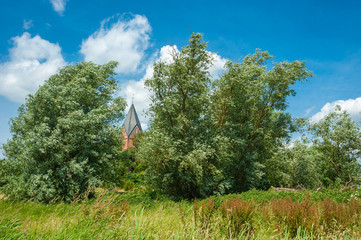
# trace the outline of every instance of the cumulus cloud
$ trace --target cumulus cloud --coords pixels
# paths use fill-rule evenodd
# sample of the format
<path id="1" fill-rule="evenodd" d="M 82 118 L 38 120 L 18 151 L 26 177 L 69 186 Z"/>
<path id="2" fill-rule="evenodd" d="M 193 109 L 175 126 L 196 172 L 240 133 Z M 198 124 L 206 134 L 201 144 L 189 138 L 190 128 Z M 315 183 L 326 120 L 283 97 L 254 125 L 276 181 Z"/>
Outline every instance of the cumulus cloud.
<path id="1" fill-rule="evenodd" d="M 61 54 L 61 49 L 58 44 L 53 44 L 37 35 L 33 38 L 29 33 L 25 32 L 23 35 L 12 38 L 14 46 L 10 50 L 9 61 L 4 63 L 0 64 L 0 94 L 13 101 L 20 102 L 24 102 L 26 96 L 31 93 L 34 93 L 42 83 L 52 75 L 57 72 L 58 69 L 66 64 Z"/>
<path id="2" fill-rule="evenodd" d="M 346 111 L 350 114 L 351 118 L 357 122 L 361 122 L 361 97 L 354 99 L 342 100 L 338 100 L 330 103 L 326 103 L 322 108 L 321 111 L 312 116 L 311 119 L 312 122 L 317 122 L 319 121 L 329 113 L 334 111 L 335 110 L 337 105 L 338 105 L 342 108 L 341 109 Z"/>
<path id="3" fill-rule="evenodd" d="M 51 3 L 53 7 L 54 11 L 56 11 L 59 15 L 63 15 L 64 10 L 65 12 L 65 7 L 67 0 L 50 0 Z"/>
<path id="4" fill-rule="evenodd" d="M 133 73 L 140 69 L 139 68 L 145 55 L 145 50 L 149 47 L 149 43 L 151 28 L 147 18 L 145 16 L 135 15 L 134 17 L 128 20 L 119 19 L 114 23 L 107 27 L 114 18 L 107 19 L 101 23 L 101 27 L 87 39 L 82 42 L 81 48 L 80 52 L 84 55 L 85 61 L 92 61 L 98 64 L 104 64 L 112 60 L 116 60 L 119 64 L 116 70 L 119 73 Z"/>
<path id="5" fill-rule="evenodd" d="M 223 58 L 219 55 L 214 53 L 210 53 L 213 54 L 213 65 L 209 70 L 210 73 L 212 78 L 215 79 L 221 77 L 222 74 L 225 70 L 225 65 L 227 61 L 227 59 Z"/>
<path id="6" fill-rule="evenodd" d="M 27 30 L 31 28 L 33 25 L 32 20 L 23 20 L 23 29 Z"/>

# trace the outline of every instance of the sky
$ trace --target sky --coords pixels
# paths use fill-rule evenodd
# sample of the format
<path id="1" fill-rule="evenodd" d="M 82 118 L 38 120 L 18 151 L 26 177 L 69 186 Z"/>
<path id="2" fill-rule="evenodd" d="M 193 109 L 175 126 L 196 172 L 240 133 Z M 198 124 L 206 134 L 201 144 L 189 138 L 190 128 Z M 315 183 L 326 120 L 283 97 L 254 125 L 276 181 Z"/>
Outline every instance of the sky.
<path id="1" fill-rule="evenodd" d="M 128 104 L 133 100 L 143 127 L 147 128 L 148 120 L 145 113 L 150 102 L 149 98 L 150 94 L 144 87 L 144 80 L 152 75 L 152 65 L 156 60 L 169 61 L 171 52 L 185 46 L 192 32 L 201 32 L 208 43 L 208 51 L 214 53 L 215 58 L 211 73 L 213 78 L 219 77 L 224 69 L 224 63 L 228 60 L 237 61 L 252 53 L 257 49 L 267 50 L 273 56 L 275 62 L 301 60 L 306 62 L 306 67 L 316 75 L 307 82 L 297 84 L 295 88 L 297 95 L 288 99 L 289 105 L 288 111 L 295 117 L 308 117 L 317 122 L 338 105 L 349 112 L 354 120 L 361 122 L 361 1 L 322 1 L 318 0 L 308 1 L 270 1 L 266 0 L 252 1 L 187 1 L 168 1 L 64 0 L 1 0 L 0 5 L 0 146 L 11 137 L 9 126 L 9 119 L 16 116 L 18 107 L 25 102 L 26 96 L 35 92 L 41 84 L 60 68 L 81 61 L 92 61 L 101 65 L 111 60 L 118 60 L 117 79 L 121 90 L 119 94 L 127 99 Z"/>

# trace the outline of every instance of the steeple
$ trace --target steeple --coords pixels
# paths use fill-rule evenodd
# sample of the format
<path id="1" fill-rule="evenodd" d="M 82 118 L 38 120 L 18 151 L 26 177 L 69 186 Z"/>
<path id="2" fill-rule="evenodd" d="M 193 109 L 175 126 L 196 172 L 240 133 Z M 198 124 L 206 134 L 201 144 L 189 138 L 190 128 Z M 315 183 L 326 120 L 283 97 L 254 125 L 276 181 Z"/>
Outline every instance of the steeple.
<path id="1" fill-rule="evenodd" d="M 132 103 L 125 120 L 123 126 L 127 136 L 128 137 L 130 136 L 135 128 L 138 127 L 139 131 L 142 131 L 141 125 L 136 111 L 133 103 Z"/>
<path id="2" fill-rule="evenodd" d="M 122 129 L 123 146 L 122 147 L 123 150 L 134 147 L 133 142 L 133 140 L 138 133 L 142 131 L 141 125 L 136 111 L 133 103 L 132 103 L 125 120 Z"/>

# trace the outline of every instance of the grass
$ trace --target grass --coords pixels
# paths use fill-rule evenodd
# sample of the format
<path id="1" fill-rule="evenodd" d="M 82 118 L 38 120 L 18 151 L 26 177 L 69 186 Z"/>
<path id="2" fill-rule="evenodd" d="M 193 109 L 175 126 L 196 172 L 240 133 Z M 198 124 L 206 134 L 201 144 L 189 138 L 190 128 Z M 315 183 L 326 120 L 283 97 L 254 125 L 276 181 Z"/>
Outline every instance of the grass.
<path id="1" fill-rule="evenodd" d="M 307 191 L 303 192 L 280 192 L 252 190 L 238 195 L 216 196 L 203 200 L 183 201 L 179 202 L 171 200 L 165 196 L 148 193 L 140 193 L 118 194 L 103 192 L 98 193 L 96 198 L 72 203 L 59 203 L 43 204 L 30 201 L 22 201 L 7 199 L 0 199 L 0 239 L 361 239 L 361 209 L 360 190 L 353 191 L 325 190 L 318 192 Z"/>

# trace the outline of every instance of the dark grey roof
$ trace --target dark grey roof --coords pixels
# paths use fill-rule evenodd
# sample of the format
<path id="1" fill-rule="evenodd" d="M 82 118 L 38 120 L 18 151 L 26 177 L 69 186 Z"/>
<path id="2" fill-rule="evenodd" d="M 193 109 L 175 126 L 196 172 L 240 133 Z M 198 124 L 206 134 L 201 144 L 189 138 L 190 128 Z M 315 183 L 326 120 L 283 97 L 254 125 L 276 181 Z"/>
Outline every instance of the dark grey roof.
<path id="1" fill-rule="evenodd" d="M 123 126 L 128 137 L 129 136 L 130 136 L 135 127 L 138 126 L 139 130 L 142 131 L 141 125 L 135 109 L 134 105 L 132 104 L 129 110 L 125 120 Z"/>

